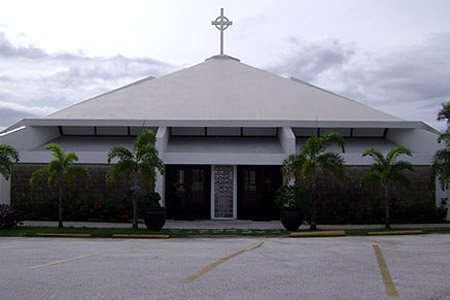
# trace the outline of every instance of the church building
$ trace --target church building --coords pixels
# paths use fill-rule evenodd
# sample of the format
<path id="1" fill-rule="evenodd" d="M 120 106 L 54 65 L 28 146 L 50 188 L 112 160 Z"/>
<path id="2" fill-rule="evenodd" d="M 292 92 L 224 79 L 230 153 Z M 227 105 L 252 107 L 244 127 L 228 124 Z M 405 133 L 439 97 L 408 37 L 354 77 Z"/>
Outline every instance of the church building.
<path id="1" fill-rule="evenodd" d="M 81 102 L 41 118 L 24 119 L 0 133 L 0 144 L 10 144 L 20 152 L 20 163 L 15 166 L 12 180 L 8 182 L 2 179 L 0 189 L 1 203 L 9 203 L 27 195 L 14 190 L 27 166 L 42 166 L 52 160 L 51 154 L 44 149 L 47 143 L 57 143 L 67 152 L 75 152 L 79 157 L 79 163 L 94 168 L 107 168 L 107 153 L 113 146 L 120 145 L 131 147 L 136 135 L 146 127 L 156 132 L 156 147 L 165 165 L 165 174 L 157 176 L 156 189 L 162 196 L 162 202 L 168 208 L 169 218 L 208 219 L 243 219 L 276 218 L 276 211 L 273 206 L 274 191 L 282 184 L 280 165 L 289 155 L 297 153 L 307 138 L 331 131 L 340 133 L 346 141 L 346 152 L 342 154 L 350 177 L 356 182 L 361 170 L 368 170 L 372 160 L 360 157 L 367 148 L 374 147 L 386 154 L 395 145 L 406 145 L 413 153 L 413 157 L 404 159 L 414 163 L 417 173 L 411 177 L 414 183 L 407 197 L 421 197 L 420 201 L 427 201 L 439 205 L 439 196 L 429 173 L 433 154 L 439 147 L 437 141 L 438 131 L 421 121 L 407 121 L 315 86 L 296 78 L 285 78 L 245 64 L 238 59 L 224 54 L 221 47 L 221 54 L 213 56 L 198 64 L 158 78 L 151 76 L 96 97 Z M 212 23 L 219 28 L 223 39 L 223 30 L 232 24 L 222 15 Z"/>

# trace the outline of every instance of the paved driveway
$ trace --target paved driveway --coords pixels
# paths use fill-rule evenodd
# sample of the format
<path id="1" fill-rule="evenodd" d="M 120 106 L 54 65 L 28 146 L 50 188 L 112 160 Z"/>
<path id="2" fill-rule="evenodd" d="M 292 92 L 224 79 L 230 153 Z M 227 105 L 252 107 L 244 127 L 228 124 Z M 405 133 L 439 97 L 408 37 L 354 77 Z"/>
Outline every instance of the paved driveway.
<path id="1" fill-rule="evenodd" d="M 296 239 L 282 238 L 213 238 L 154 240 L 74 239 L 27 238 L 0 238 L 0 299 L 322 299 L 434 299 L 450 299 L 450 235 L 422 235 L 371 238 L 357 237 Z"/>

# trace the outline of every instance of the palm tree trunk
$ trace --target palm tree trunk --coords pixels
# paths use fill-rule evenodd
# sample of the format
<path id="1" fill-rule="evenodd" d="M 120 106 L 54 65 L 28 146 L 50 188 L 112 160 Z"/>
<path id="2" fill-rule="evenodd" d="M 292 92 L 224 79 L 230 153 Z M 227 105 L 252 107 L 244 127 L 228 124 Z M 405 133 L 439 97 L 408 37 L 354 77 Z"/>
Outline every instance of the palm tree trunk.
<path id="1" fill-rule="evenodd" d="M 391 228 L 390 223 L 390 211 L 389 200 L 389 196 L 388 187 L 386 183 L 385 190 L 385 224 L 385 228 Z"/>
<path id="2" fill-rule="evenodd" d="M 313 181 L 311 191 L 311 202 L 312 206 L 311 217 L 311 223 L 310 230 L 315 230 L 317 229 L 316 220 L 316 209 L 317 191 L 316 193 L 317 180 L 315 172 L 313 174 Z"/>
<path id="3" fill-rule="evenodd" d="M 136 173 L 134 176 L 134 183 L 133 202 L 133 224 L 132 228 L 134 229 L 138 229 L 138 214 L 137 199 L 137 195 L 138 191 L 137 182 L 138 178 Z"/>
<path id="4" fill-rule="evenodd" d="M 58 198 L 58 228 L 63 228 L 62 213 L 62 199 L 63 191 L 62 186 L 59 187 Z"/>

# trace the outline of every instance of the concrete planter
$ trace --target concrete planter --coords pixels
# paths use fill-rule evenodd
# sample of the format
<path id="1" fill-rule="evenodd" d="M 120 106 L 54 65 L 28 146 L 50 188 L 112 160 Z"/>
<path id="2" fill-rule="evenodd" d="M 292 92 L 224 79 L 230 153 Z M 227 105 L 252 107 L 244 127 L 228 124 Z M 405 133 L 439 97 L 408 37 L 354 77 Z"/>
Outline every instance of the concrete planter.
<path id="1" fill-rule="evenodd" d="M 144 218 L 144 222 L 147 228 L 151 230 L 158 231 L 162 229 L 165 224 L 166 220 L 166 209 L 167 208 L 163 207 L 161 208 L 157 208 L 148 210 L 145 214 Z"/>
<path id="2" fill-rule="evenodd" d="M 297 230 L 300 226 L 303 220 L 302 221 L 303 214 L 302 210 L 298 209 L 289 208 L 285 208 L 281 210 L 280 215 L 280 219 L 283 226 L 289 231 L 293 231 Z"/>

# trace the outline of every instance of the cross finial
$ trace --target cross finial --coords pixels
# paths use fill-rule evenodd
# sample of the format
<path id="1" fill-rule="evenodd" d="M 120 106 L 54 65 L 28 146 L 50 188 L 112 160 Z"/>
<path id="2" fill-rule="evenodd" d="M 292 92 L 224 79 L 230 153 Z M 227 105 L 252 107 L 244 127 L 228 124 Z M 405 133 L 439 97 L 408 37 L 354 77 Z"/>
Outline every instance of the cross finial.
<path id="1" fill-rule="evenodd" d="M 216 28 L 220 30 L 220 54 L 223 55 L 223 43 L 224 45 L 223 36 L 224 30 L 225 30 L 230 26 L 232 25 L 232 22 L 228 20 L 228 18 L 224 16 L 224 10 L 225 9 L 221 8 L 221 15 L 211 22 L 211 25 L 215 25 Z"/>

